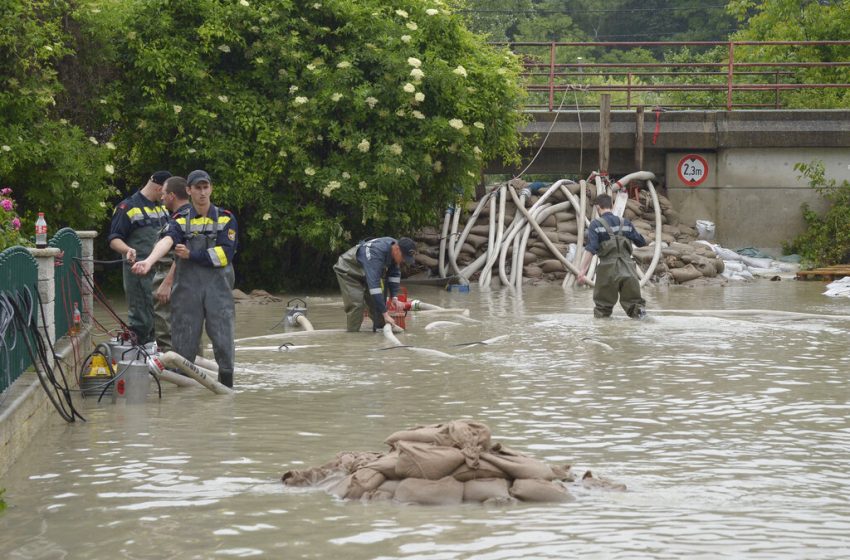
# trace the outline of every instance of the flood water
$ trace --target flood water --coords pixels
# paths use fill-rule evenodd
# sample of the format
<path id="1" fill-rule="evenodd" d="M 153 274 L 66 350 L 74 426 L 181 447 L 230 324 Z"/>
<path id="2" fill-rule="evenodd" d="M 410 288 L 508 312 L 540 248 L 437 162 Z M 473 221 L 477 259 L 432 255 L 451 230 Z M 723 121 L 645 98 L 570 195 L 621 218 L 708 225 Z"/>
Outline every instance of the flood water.
<path id="1" fill-rule="evenodd" d="M 646 289 L 651 320 L 634 323 L 618 308 L 612 321 L 593 320 L 590 290 L 564 294 L 560 287 L 526 288 L 522 300 L 501 291 L 461 293 L 411 287 L 412 295 L 432 304 L 470 309 L 469 319 L 449 314 L 411 316 L 402 343 L 445 352 L 451 357 L 409 349 L 381 350 L 389 345 L 380 334 L 302 333 L 238 343 L 235 396 L 217 396 L 205 390 L 163 386 L 163 397 L 139 406 L 82 401 L 81 409 L 89 422 L 67 425 L 56 415 L 2 480 L 8 509 L 0 515 L 0 557 L 9 559 L 321 558 L 351 559 L 664 558 L 840 559 L 850 557 L 850 407 L 848 339 L 850 300 L 822 297 L 822 283 L 763 281 L 720 288 Z M 552 463 L 567 464 L 628 485 L 626 493 L 573 489 L 574 503 L 501 506 L 421 507 L 384 503 L 343 503 L 320 491 L 284 488 L 278 480 L 283 471 L 325 463 L 341 450 L 384 450 L 383 439 L 397 429 L 463 417 L 488 423 L 496 440 Z M 237 337 L 265 336 L 284 313 L 284 304 L 238 306 Z M 317 329 L 338 329 L 345 323 L 339 297 L 309 297 L 307 315 Z M 748 313 L 725 317 L 722 312 L 736 309 L 789 311 L 846 316 L 838 319 Z M 453 346 L 509 334 L 491 345 Z M 289 351 L 276 350 L 283 341 L 296 345 Z M 688 315 L 673 310 L 706 310 Z"/>

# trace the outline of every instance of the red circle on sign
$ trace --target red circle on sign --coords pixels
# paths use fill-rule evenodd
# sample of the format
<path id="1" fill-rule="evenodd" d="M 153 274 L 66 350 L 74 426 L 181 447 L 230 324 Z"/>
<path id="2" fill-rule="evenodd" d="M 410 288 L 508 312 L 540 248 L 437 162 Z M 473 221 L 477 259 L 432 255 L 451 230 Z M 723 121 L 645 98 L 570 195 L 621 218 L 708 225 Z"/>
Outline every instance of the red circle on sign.
<path id="1" fill-rule="evenodd" d="M 688 154 L 680 159 L 677 165 L 677 171 L 679 179 L 687 186 L 695 187 L 701 184 L 707 179 L 709 172 L 707 161 L 702 156 L 694 154 Z"/>

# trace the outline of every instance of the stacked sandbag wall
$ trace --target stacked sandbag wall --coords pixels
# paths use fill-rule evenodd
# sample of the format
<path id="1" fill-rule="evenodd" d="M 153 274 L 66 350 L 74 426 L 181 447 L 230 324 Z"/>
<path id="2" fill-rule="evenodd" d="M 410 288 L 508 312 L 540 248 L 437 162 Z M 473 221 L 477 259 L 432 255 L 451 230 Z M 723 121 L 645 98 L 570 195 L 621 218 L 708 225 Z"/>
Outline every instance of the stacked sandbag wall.
<path id="1" fill-rule="evenodd" d="M 722 260 L 709 248 L 697 243 L 698 232 L 693 226 L 683 223 L 667 197 L 659 194 L 658 198 L 661 211 L 663 254 L 653 274 L 653 280 L 679 284 L 699 279 L 720 279 L 724 269 Z M 567 266 L 553 255 L 551 250 L 539 237 L 533 228 L 526 249 L 522 257 L 524 282 L 556 281 L 564 278 L 567 273 Z M 623 216 L 630 220 L 650 245 L 643 248 L 635 248 L 634 257 L 639 266 L 646 271 L 652 259 L 655 237 L 655 211 L 649 190 L 639 190 L 637 199 L 629 198 Z M 551 215 L 540 224 L 543 231 L 559 252 L 577 265 L 578 261 L 574 259 L 579 230 L 575 209 L 571 208 Z M 490 225 L 490 205 L 485 203 L 457 255 L 458 268 L 462 269 L 487 251 Z M 430 269 L 433 275 L 439 274 L 441 227 L 425 227 L 414 235 L 419 247 L 418 263 Z M 505 228 L 509 227 L 516 216 L 520 216 L 511 197 L 506 197 Z M 585 214 L 590 217 L 597 186 L 588 182 L 585 200 Z M 462 210 L 459 229 L 463 230 L 478 203 L 471 200 Z M 558 189 L 546 199 L 553 204 L 566 201 L 568 197 Z M 579 200 L 579 184 L 569 183 L 565 187 Z M 526 208 L 531 208 L 545 188 L 526 200 Z M 518 192 L 528 184 L 520 180 L 513 180 L 511 184 Z M 509 271 L 513 265 L 510 252 L 507 261 Z M 454 238 L 450 235 L 447 242 L 457 241 L 459 230 Z M 479 272 L 467 280 L 477 280 Z M 502 185 L 496 185 L 487 190 L 497 189 Z"/>
<path id="2" fill-rule="evenodd" d="M 490 429 L 483 423 L 467 420 L 456 420 L 447 423 L 422 426 L 396 432 L 384 440 L 390 450 L 384 453 L 366 452 L 342 452 L 330 463 L 308 469 L 288 471 L 281 477 L 284 485 L 300 487 L 310 486 L 322 488 L 340 499 L 368 501 L 391 500 L 401 503 L 423 505 L 453 505 L 465 503 L 564 502 L 574 500 L 565 483 L 575 481 L 569 466 L 553 466 L 491 441 Z M 585 487 L 599 487 L 601 482 L 608 489 L 625 490 L 625 486 L 593 478 L 587 473 L 580 483 Z"/>

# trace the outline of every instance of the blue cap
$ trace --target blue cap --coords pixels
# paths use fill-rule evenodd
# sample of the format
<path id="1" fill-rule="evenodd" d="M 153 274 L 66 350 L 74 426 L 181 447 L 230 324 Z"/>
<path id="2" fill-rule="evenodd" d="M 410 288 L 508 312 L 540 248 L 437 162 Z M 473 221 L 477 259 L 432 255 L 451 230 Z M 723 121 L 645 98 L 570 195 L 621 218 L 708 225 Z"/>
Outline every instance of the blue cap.
<path id="1" fill-rule="evenodd" d="M 205 181 L 211 184 L 212 183 L 211 179 L 209 175 L 206 171 L 202 170 L 195 170 L 188 174 L 187 183 L 189 186 L 193 186 L 201 181 Z"/>

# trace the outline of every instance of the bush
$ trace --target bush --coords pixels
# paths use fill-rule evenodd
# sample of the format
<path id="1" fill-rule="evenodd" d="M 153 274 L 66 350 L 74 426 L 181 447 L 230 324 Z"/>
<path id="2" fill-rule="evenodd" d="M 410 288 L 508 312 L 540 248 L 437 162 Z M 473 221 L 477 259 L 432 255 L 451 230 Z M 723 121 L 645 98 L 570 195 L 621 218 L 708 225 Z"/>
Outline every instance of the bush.
<path id="1" fill-rule="evenodd" d="M 29 244 L 21 232 L 21 221 L 15 209 L 15 203 L 12 197 L 12 188 L 5 187 L 0 190 L 0 252 L 14 245 L 24 245 Z"/>
<path id="2" fill-rule="evenodd" d="M 213 176 L 215 203 L 235 211 L 241 227 L 240 273 L 277 283 L 297 269 L 313 286 L 318 278 L 317 263 L 328 264 L 357 239 L 375 235 L 398 235 L 435 221 L 447 204 L 472 193 L 484 162 L 497 158 L 516 163 L 523 91 L 517 80 L 520 68 L 513 54 L 492 48 L 465 28 L 462 19 L 438 2 L 400 0 L 391 6 L 382 0 L 301 2 L 285 0 L 146 0 L 133 3 L 112 38 L 123 77 L 105 97 L 118 115 L 116 143 L 126 163 L 126 177 L 139 177 L 153 169 L 167 168 L 178 174 L 204 167 Z"/>
<path id="3" fill-rule="evenodd" d="M 830 203 L 830 207 L 823 217 L 803 204 L 803 216 L 807 226 L 806 231 L 784 247 L 785 253 L 799 253 L 804 260 L 816 266 L 826 266 L 850 261 L 850 207 L 850 183 L 846 180 L 839 184 L 833 179 L 826 179 L 823 162 L 817 161 L 807 164 L 801 163 L 795 164 L 795 170 L 801 172 L 801 176 L 809 179 L 809 186 Z"/>

